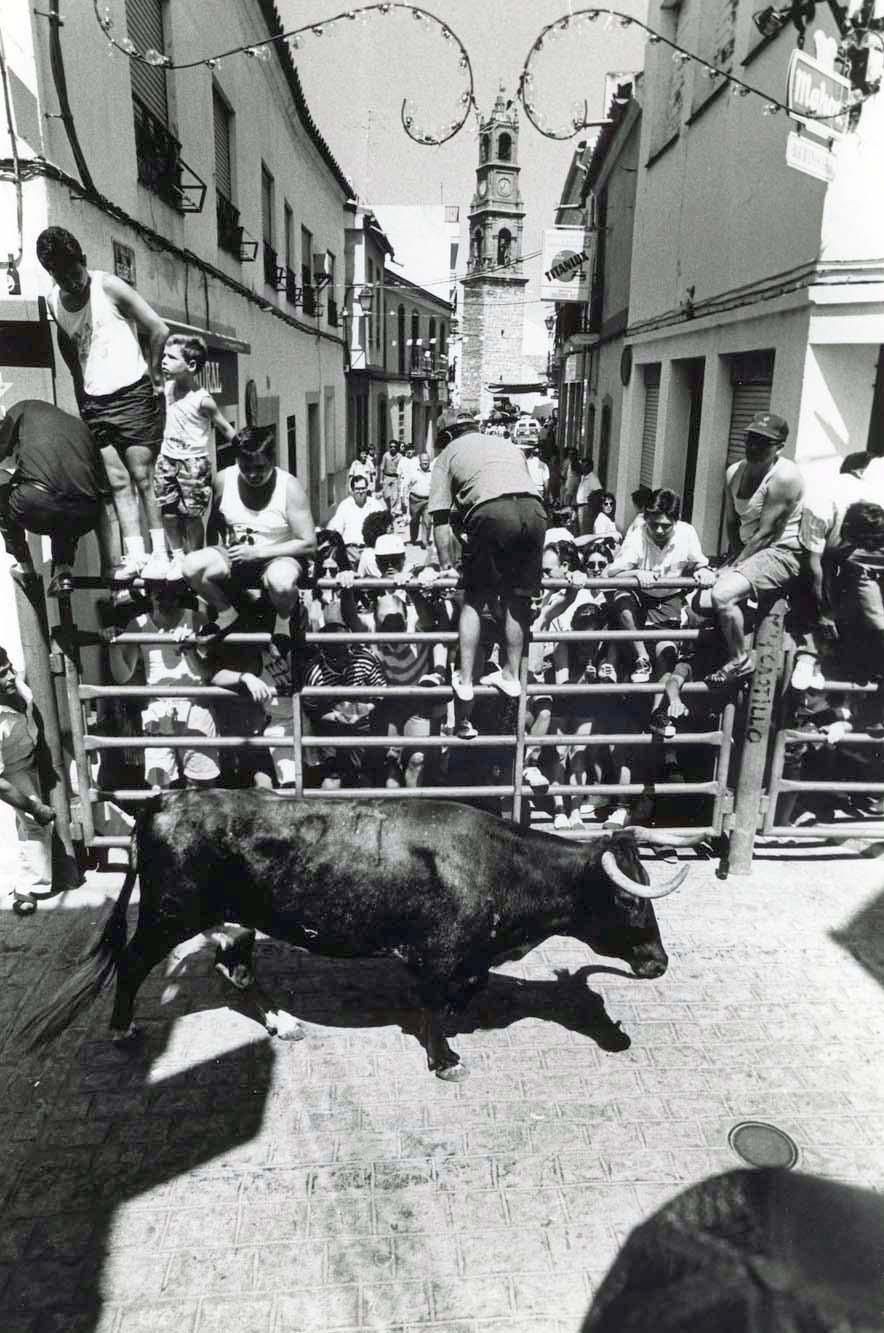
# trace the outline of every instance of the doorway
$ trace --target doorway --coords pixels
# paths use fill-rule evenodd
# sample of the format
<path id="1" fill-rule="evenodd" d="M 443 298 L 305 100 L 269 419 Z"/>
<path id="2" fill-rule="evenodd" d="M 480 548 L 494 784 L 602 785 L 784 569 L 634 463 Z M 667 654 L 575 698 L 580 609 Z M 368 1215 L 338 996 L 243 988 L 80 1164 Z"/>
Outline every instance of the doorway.
<path id="1" fill-rule="evenodd" d="M 699 358 L 685 363 L 684 368 L 688 398 L 688 418 L 684 477 L 682 491 L 682 505 L 681 516 L 684 521 L 691 522 L 695 487 L 702 414 L 702 408 L 705 368 L 705 358 Z"/>
<path id="2" fill-rule="evenodd" d="M 307 403 L 307 433 L 309 498 L 311 511 L 315 522 L 319 523 L 321 504 L 321 454 L 320 409 L 318 402 Z"/>

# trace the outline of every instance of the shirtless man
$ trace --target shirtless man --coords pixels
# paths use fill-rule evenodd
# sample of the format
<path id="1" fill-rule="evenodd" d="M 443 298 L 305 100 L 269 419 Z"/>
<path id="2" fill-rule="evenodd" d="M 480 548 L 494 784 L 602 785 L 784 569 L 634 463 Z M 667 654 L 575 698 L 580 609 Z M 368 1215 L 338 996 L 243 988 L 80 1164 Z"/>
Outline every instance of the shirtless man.
<path id="1" fill-rule="evenodd" d="M 729 543 L 729 564 L 722 568 L 712 588 L 701 595 L 715 613 L 729 653 L 726 663 L 706 679 L 708 685 L 718 689 L 751 675 L 756 663 L 746 647 L 742 604 L 751 596 L 760 597 L 785 589 L 800 571 L 802 557 L 798 533 L 802 510 L 803 480 L 796 464 L 780 455 L 790 430 L 786 421 L 772 412 L 757 413 L 745 431 L 745 460 L 733 464 L 726 473 L 726 520 Z"/>

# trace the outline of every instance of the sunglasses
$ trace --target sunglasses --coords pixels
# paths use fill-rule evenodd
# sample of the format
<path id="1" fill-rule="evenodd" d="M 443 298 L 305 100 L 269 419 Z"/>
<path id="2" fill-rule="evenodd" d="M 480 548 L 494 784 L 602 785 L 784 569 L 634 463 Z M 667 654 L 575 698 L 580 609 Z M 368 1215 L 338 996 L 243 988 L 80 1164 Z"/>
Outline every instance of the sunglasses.
<path id="1" fill-rule="evenodd" d="M 593 569 L 604 570 L 607 566 L 608 562 L 604 560 L 591 560 L 586 562 L 586 569 Z"/>

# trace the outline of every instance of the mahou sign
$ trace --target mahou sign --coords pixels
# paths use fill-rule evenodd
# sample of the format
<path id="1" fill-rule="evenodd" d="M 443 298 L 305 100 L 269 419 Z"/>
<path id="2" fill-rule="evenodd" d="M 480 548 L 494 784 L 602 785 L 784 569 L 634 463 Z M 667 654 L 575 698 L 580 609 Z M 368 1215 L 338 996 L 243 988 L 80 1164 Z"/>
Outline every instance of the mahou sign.
<path id="1" fill-rule="evenodd" d="M 543 237 L 543 270 L 541 284 L 541 299 L 561 303 L 567 302 L 582 303 L 588 301 L 592 267 L 590 243 L 584 227 L 560 227 L 545 230 Z"/>
<path id="2" fill-rule="evenodd" d="M 787 102 L 790 117 L 804 126 L 808 132 L 826 140 L 839 139 L 847 133 L 850 82 L 801 50 L 794 49 L 790 60 L 787 84 Z"/>

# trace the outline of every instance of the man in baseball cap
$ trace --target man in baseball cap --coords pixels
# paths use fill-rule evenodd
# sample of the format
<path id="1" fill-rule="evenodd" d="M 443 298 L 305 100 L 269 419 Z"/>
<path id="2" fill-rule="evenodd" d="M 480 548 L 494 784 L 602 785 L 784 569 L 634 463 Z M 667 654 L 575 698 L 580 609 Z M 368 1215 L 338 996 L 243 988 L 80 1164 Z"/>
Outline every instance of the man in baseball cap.
<path id="1" fill-rule="evenodd" d="M 710 590 L 701 594 L 701 599 L 708 599 L 728 649 L 728 661 L 706 679 L 712 688 L 722 688 L 751 675 L 755 668 L 754 656 L 747 650 L 742 605 L 751 596 L 757 601 L 787 589 L 803 568 L 799 532 L 802 509 L 803 481 L 796 464 L 780 455 L 789 433 L 788 422 L 774 412 L 757 412 L 745 430 L 745 459 L 731 465 L 727 470 L 725 492 L 729 558 Z"/>

